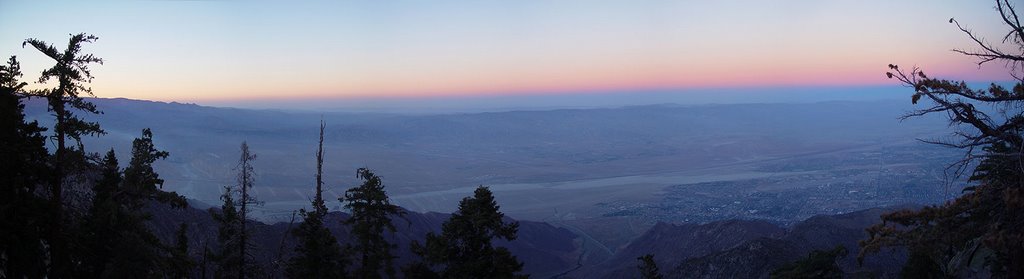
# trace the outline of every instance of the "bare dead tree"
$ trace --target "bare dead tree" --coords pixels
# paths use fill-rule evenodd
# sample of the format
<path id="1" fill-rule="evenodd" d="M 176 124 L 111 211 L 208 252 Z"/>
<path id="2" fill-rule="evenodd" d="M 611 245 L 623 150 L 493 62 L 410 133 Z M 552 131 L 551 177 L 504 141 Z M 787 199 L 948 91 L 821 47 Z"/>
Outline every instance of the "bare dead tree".
<path id="1" fill-rule="evenodd" d="M 316 175 L 315 196 L 311 202 L 313 210 L 300 209 L 299 213 L 304 220 L 294 230 L 289 228 L 290 233 L 295 236 L 297 241 L 294 254 L 288 261 L 285 269 L 287 277 L 296 278 L 340 278 L 345 277 L 348 260 L 343 253 L 340 245 L 329 229 L 325 226 L 324 221 L 328 211 L 323 198 L 323 182 L 322 175 L 324 158 L 323 141 L 324 141 L 325 123 L 321 120 L 319 138 L 316 155 Z"/>
<path id="2" fill-rule="evenodd" d="M 954 81 L 928 77 L 919 67 L 914 67 L 908 72 L 891 63 L 888 67 L 890 71 L 886 73 L 887 77 L 896 79 L 908 87 L 913 88 L 912 103 L 917 104 L 922 98 L 931 102 L 929 107 L 909 112 L 900 118 L 904 119 L 936 113 L 945 113 L 948 117 L 950 126 L 954 128 L 952 140 L 922 140 L 922 141 L 966 150 L 964 159 L 954 164 L 958 169 L 957 174 L 963 173 L 972 161 L 989 156 L 1011 156 L 1020 157 L 1024 148 L 1024 139 L 1021 134 L 1024 124 L 1024 118 L 1020 115 L 1024 107 L 1024 74 L 1024 30 L 1015 9 L 1008 0 L 996 0 L 996 7 L 1001 19 L 1009 29 L 998 45 L 989 42 L 951 17 L 949 21 L 969 37 L 979 49 L 973 50 L 955 49 L 951 51 L 980 59 L 978 66 L 994 61 L 1001 61 L 1005 62 L 1012 77 L 1016 79 L 1017 84 L 1010 89 L 994 82 L 984 89 L 972 89 L 963 81 Z M 1013 152 L 1005 154 L 977 154 L 976 149 L 999 142 L 1015 147 Z"/>
<path id="3" fill-rule="evenodd" d="M 859 259 L 884 247 L 904 246 L 911 250 L 912 262 L 918 264 L 914 268 L 921 269 L 930 264 L 936 267 L 943 276 L 967 277 L 974 276 L 966 268 L 973 261 L 984 260 L 992 273 L 1009 278 L 1024 277 L 1024 217 L 1024 146 L 1024 64 L 1024 29 L 1010 0 L 995 0 L 1000 19 L 1009 29 L 999 43 L 991 43 L 953 19 L 949 20 L 975 44 L 975 50 L 953 49 L 953 52 L 976 58 L 979 66 L 995 61 L 1004 62 L 1015 83 L 1010 88 L 993 82 L 985 89 L 973 89 L 964 81 L 954 81 L 929 77 L 921 69 L 914 67 L 907 71 L 891 64 L 886 75 L 913 89 L 912 103 L 917 104 L 923 100 L 929 104 L 926 108 L 915 110 L 904 115 L 901 119 L 933 114 L 945 114 L 953 131 L 950 139 L 921 141 L 965 150 L 964 157 L 950 166 L 956 168 L 955 177 L 970 171 L 969 184 L 960 197 L 945 203 L 914 210 L 908 209 L 882 214 L 882 223 L 866 228 L 870 238 L 860 241 Z M 975 259 L 982 249 L 993 256 L 983 259 Z"/>
<path id="4" fill-rule="evenodd" d="M 970 30 L 960 25 L 961 24 L 952 17 L 949 22 L 956 24 L 957 28 L 966 34 L 974 42 L 981 48 L 981 50 L 973 51 L 958 49 L 953 49 L 953 51 L 962 54 L 979 58 L 978 66 L 989 62 L 999 60 L 1005 61 L 1011 69 L 1011 73 L 1017 80 L 1022 80 L 1022 76 L 1017 72 L 1024 69 L 1020 66 L 1024 65 L 1024 32 L 1020 20 L 1009 0 L 996 0 L 996 8 L 1000 14 L 1001 20 L 1011 29 L 1002 38 L 1002 44 L 1016 44 L 1018 53 L 1014 53 L 987 42 L 984 38 L 977 36 Z"/>

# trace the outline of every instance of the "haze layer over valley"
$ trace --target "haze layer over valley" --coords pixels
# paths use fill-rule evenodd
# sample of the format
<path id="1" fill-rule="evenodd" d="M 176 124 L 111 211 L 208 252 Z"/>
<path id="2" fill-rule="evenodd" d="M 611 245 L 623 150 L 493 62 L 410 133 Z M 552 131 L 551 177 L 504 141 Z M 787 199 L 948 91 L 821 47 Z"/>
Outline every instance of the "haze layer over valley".
<path id="1" fill-rule="evenodd" d="M 308 206 L 312 193 L 315 145 L 320 118 L 327 122 L 325 178 L 331 210 L 341 210 L 336 198 L 346 189 L 357 184 L 355 169 L 371 167 L 382 177 L 394 203 L 414 211 L 449 212 L 478 185 L 490 185 L 507 216 L 519 219 L 546 221 L 593 234 L 594 240 L 615 248 L 658 221 L 703 223 L 727 218 L 764 219 L 785 225 L 814 215 L 909 203 L 932 203 L 943 200 L 944 166 L 961 154 L 955 151 L 918 142 L 914 138 L 934 138 L 946 135 L 941 117 L 918 118 L 900 123 L 897 118 L 912 107 L 901 101 L 849 101 L 795 104 L 655 105 L 613 108 L 412 115 L 332 112 L 320 113 L 238 109 L 120 99 L 94 99 L 105 114 L 97 116 L 108 136 L 86 139 L 86 146 L 97 153 L 113 146 L 123 156 L 130 153 L 123 149 L 146 126 L 154 131 L 155 144 L 172 155 L 156 165 L 167 189 L 208 204 L 217 204 L 223 185 L 233 184 L 239 144 L 246 140 L 258 157 L 255 164 L 257 196 L 267 204 L 257 210 L 262 220 L 284 220 L 296 209 Z M 48 121 L 43 103 L 32 99 L 27 112 L 30 118 Z"/>

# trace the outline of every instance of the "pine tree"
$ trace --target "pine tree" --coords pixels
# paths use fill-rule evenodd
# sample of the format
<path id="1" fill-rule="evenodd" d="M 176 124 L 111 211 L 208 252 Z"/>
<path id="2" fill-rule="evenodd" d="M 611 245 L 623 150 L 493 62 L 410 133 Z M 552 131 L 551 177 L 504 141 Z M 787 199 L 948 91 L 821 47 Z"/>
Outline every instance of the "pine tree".
<path id="1" fill-rule="evenodd" d="M 316 157 L 316 183 L 315 194 L 312 204 L 312 211 L 299 209 L 304 221 L 292 232 L 298 239 L 298 244 L 295 249 L 295 256 L 290 259 L 286 268 L 288 278 L 345 278 L 345 272 L 347 261 L 341 251 L 341 247 L 335 238 L 324 224 L 324 219 L 328 212 L 323 197 L 323 182 L 322 177 L 323 155 L 324 124 L 321 120 L 319 142 Z"/>
<path id="2" fill-rule="evenodd" d="M 118 251 L 118 256 L 124 256 L 125 262 L 138 263 L 133 269 L 129 269 L 132 265 L 120 263 L 115 264 L 125 270 L 121 274 L 127 276 L 136 276 L 147 271 L 157 274 L 163 274 L 168 273 L 168 262 L 173 260 L 174 249 L 170 246 L 163 244 L 144 223 L 153 217 L 146 211 L 146 205 L 151 202 L 168 204 L 175 208 L 183 208 L 187 206 L 185 198 L 173 192 L 162 192 L 163 181 L 153 169 L 152 164 L 158 160 L 167 158 L 170 153 L 156 149 L 153 142 L 153 135 L 150 129 L 142 129 L 142 137 L 133 140 L 132 154 L 129 166 L 125 168 L 121 203 L 128 216 L 126 226 L 122 232 L 126 237 L 119 242 L 123 248 Z M 135 251 L 135 255 L 124 251 Z"/>
<path id="3" fill-rule="evenodd" d="M 133 140 L 132 157 L 128 167 L 124 171 L 125 188 L 124 191 L 130 195 L 132 204 L 129 204 L 131 210 L 141 210 L 144 201 L 153 200 L 162 203 L 170 204 L 173 208 L 183 208 L 187 206 L 187 202 L 185 198 L 173 192 L 166 192 L 162 191 L 164 180 L 159 178 L 159 174 L 154 171 L 152 164 L 159 160 L 167 158 L 170 154 L 165 151 L 157 150 L 154 145 L 153 140 L 153 134 L 149 128 L 142 129 L 142 137 Z"/>
<path id="4" fill-rule="evenodd" d="M 218 233 L 218 240 L 220 244 L 220 252 L 214 257 L 219 264 L 215 276 L 219 278 L 236 278 L 243 279 L 257 272 L 250 249 L 252 246 L 247 223 L 250 210 L 249 206 L 261 204 L 251 192 L 255 181 L 254 168 L 252 164 L 257 155 L 251 153 L 247 143 L 243 141 L 241 145 L 241 152 L 236 170 L 238 170 L 237 183 L 234 187 L 225 187 L 225 191 L 221 198 L 224 203 L 220 213 L 211 212 L 214 218 L 220 225 Z M 233 198 L 237 192 L 238 199 Z"/>
<path id="5" fill-rule="evenodd" d="M 815 250 L 810 252 L 806 258 L 798 261 L 787 264 L 774 270 L 770 274 L 771 278 L 789 279 L 804 278 L 843 278 L 844 273 L 839 265 L 838 261 L 846 256 L 848 252 L 844 246 L 840 245 L 828 250 Z"/>
<path id="6" fill-rule="evenodd" d="M 146 216 L 141 216 L 134 212 L 126 212 L 123 219 L 117 220 L 115 224 L 118 231 L 114 235 L 106 236 L 114 239 L 113 256 L 102 274 L 102 278 L 152 278 L 167 272 L 163 269 L 166 257 L 163 243 L 145 226 Z M 124 210 L 124 204 L 121 209 Z"/>
<path id="7" fill-rule="evenodd" d="M 181 223 L 176 233 L 175 245 L 170 249 L 170 257 L 168 261 L 169 270 L 168 274 L 170 278 L 175 278 L 179 279 L 192 277 L 192 270 L 196 263 L 189 257 L 189 240 L 187 235 L 188 225 L 185 223 Z"/>
<path id="8" fill-rule="evenodd" d="M 239 208 L 238 212 L 240 224 L 239 237 L 239 241 L 238 245 L 242 261 L 241 265 L 243 269 L 238 271 L 238 275 L 240 279 L 246 278 L 248 268 L 251 264 L 251 256 L 247 250 L 251 247 L 249 232 L 247 226 L 247 222 L 250 212 L 249 205 L 256 205 L 260 203 L 250 191 L 251 191 L 255 182 L 254 168 L 252 162 L 256 159 L 256 155 L 251 153 L 246 142 L 243 141 L 240 148 L 241 152 L 239 162 L 237 166 L 239 173 L 237 178 L 238 186 L 238 190 L 240 194 L 238 202 Z"/>
<path id="9" fill-rule="evenodd" d="M 85 121 L 74 114 L 73 109 L 95 114 L 100 113 L 93 104 L 81 98 L 82 93 L 92 97 L 92 89 L 84 85 L 94 79 L 88 67 L 92 63 L 102 63 L 102 59 L 90 54 L 80 54 L 82 44 L 94 42 L 98 37 L 84 34 L 71 35 L 67 48 L 62 52 L 56 48 L 40 40 L 31 38 L 24 41 L 23 46 L 30 45 L 56 62 L 54 66 L 43 71 L 38 81 L 43 83 L 55 78 L 59 83 L 53 88 L 34 91 L 32 94 L 47 98 L 48 108 L 55 115 L 54 134 L 57 143 L 53 164 L 54 168 L 49 187 L 50 200 L 49 235 L 50 259 L 52 263 L 51 274 L 55 277 L 68 277 L 72 264 L 68 249 L 64 226 L 68 223 L 63 213 L 63 184 L 71 169 L 75 167 L 74 162 L 84 162 L 84 149 L 81 142 L 81 137 L 87 135 L 96 135 L 104 133 L 98 123 Z M 75 141 L 77 148 L 69 149 L 66 142 L 69 138 Z"/>
<path id="10" fill-rule="evenodd" d="M 660 273 L 659 269 L 654 259 L 653 254 L 647 254 L 636 259 L 640 262 L 638 265 L 638 269 L 643 279 L 662 279 L 663 277 Z"/>
<path id="11" fill-rule="evenodd" d="M 156 160 L 166 158 L 169 153 L 157 150 L 153 144 L 151 131 L 144 128 L 142 137 L 135 139 L 133 143 L 131 163 L 124 171 L 124 178 L 122 178 L 114 151 L 109 151 L 103 161 L 102 168 L 102 178 L 93 185 L 94 194 L 93 204 L 83 226 L 84 249 L 79 250 L 78 257 L 85 263 L 78 274 L 88 274 L 102 278 L 117 277 L 153 276 L 172 272 L 174 248 L 162 243 L 145 224 L 152 216 L 146 212 L 146 205 L 152 201 L 170 204 L 182 208 L 185 204 L 184 198 L 174 193 L 163 192 L 157 188 L 163 182 L 153 170 L 152 165 Z"/>
<path id="12" fill-rule="evenodd" d="M 359 168 L 356 176 L 363 179 L 364 183 L 359 186 L 347 190 L 340 200 L 345 203 L 345 208 L 351 210 L 351 217 L 344 222 L 352 228 L 351 232 L 356 241 L 349 248 L 359 256 L 359 263 L 355 271 L 355 276 L 361 278 L 381 278 L 381 270 L 390 278 L 395 277 L 393 262 L 394 257 L 390 251 L 396 246 L 389 243 L 384 237 L 384 230 L 395 232 L 395 228 L 391 221 L 391 216 L 400 216 L 404 214 L 398 206 L 391 204 L 382 184 L 382 180 L 370 170 L 365 168 Z"/>
<path id="13" fill-rule="evenodd" d="M 518 222 L 506 223 L 490 189 L 481 185 L 474 192 L 473 197 L 467 197 L 461 200 L 458 209 L 442 226 L 441 234 L 428 233 L 424 248 L 414 243 L 413 250 L 418 251 L 428 265 L 439 265 L 444 268 L 439 274 L 444 278 L 512 278 L 527 277 L 515 274 L 522 270 L 523 264 L 504 247 L 495 247 L 491 244 L 492 239 L 499 238 L 511 241 L 516 238 Z"/>
<path id="14" fill-rule="evenodd" d="M 1002 44 L 993 44 L 951 18 L 949 22 L 962 32 L 977 46 L 976 50 L 953 49 L 958 53 L 979 59 L 978 65 L 996 61 L 1007 66 L 1016 83 L 1011 88 L 994 83 L 983 89 L 971 88 L 966 82 L 929 77 L 916 66 L 908 71 L 891 64 L 886 75 L 915 90 L 910 99 L 913 104 L 928 103 L 927 107 L 907 113 L 904 118 L 935 114 L 947 116 L 949 124 L 956 129 L 948 140 L 927 142 L 964 150 L 964 159 L 954 163 L 957 174 L 970 174 L 969 186 L 962 190 L 963 195 L 952 201 L 915 210 L 901 210 L 883 215 L 881 223 L 868 228 L 869 238 L 860 242 L 859 261 L 867 254 L 876 252 L 885 247 L 906 246 L 911 252 L 910 265 L 905 270 L 956 277 L 978 276 L 968 267 L 973 262 L 983 262 L 996 277 L 1024 278 L 1024 217 L 1024 142 L 1024 81 L 1021 70 L 1024 66 L 1024 28 L 1010 0 L 995 0 L 995 7 L 999 14 L 998 20 L 1008 27 L 1005 33 L 1000 34 Z M 921 270 L 933 267 L 939 270 Z"/>
<path id="15" fill-rule="evenodd" d="M 440 275 L 427 263 L 421 259 L 420 261 L 416 261 L 402 267 L 402 271 L 405 278 L 430 279 L 441 279 Z M 423 255 L 427 252 L 422 251 L 425 249 L 414 242 L 412 248 L 414 253 L 418 255 Z"/>
<path id="16" fill-rule="evenodd" d="M 39 126 L 36 121 L 25 122 L 23 89 L 26 84 L 17 80 L 21 76 L 20 65 L 15 57 L 11 56 L 6 65 L 0 65 L 0 272 L 10 278 L 40 278 L 45 276 L 46 270 L 47 251 L 42 237 L 48 229 L 48 203 L 38 195 L 37 186 L 45 184 L 49 180 L 50 168 L 47 163 L 49 155 L 45 147 L 45 138 L 42 134 L 46 129 Z"/>
<path id="17" fill-rule="evenodd" d="M 100 166 L 101 178 L 93 184 L 93 191 L 94 195 L 89 212 L 85 219 L 82 230 L 82 250 L 77 253 L 84 260 L 78 272 L 80 274 L 86 274 L 98 277 L 106 273 L 106 269 L 116 251 L 114 249 L 120 229 L 118 222 L 123 222 L 129 216 L 124 216 L 124 212 L 121 208 L 121 204 L 115 199 L 122 180 L 122 176 L 114 150 L 110 149 L 107 153 Z"/>
<path id="18" fill-rule="evenodd" d="M 221 196 L 222 204 L 220 212 L 210 211 L 213 218 L 218 224 L 218 239 L 219 248 L 217 252 L 211 256 L 212 260 L 217 264 L 214 273 L 214 278 L 235 278 L 243 267 L 244 260 L 238 245 L 243 222 L 239 216 L 233 196 L 233 192 L 232 187 L 224 187 L 224 192 Z"/>

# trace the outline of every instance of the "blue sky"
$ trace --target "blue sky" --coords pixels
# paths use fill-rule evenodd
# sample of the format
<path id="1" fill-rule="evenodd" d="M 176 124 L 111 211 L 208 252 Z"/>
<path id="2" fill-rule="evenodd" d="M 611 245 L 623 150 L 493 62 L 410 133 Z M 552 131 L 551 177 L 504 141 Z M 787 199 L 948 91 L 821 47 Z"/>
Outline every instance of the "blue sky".
<path id="1" fill-rule="evenodd" d="M 949 52 L 952 47 L 973 48 L 972 44 L 946 20 L 953 16 L 971 28 L 996 39 L 1004 31 L 990 1 L 521 1 L 137 1 L 93 2 L 0 1 L 0 55 L 18 55 L 30 81 L 49 63 L 34 50 L 21 48 L 21 41 L 30 37 L 42 39 L 63 48 L 69 33 L 88 32 L 101 38 L 84 49 L 106 59 L 105 65 L 95 67 L 96 96 L 222 104 L 314 100 L 332 100 L 585 94 L 593 92 L 638 92 L 676 90 L 683 93 L 704 90 L 778 88 L 874 87 L 894 84 L 884 78 L 885 64 L 918 65 L 933 75 L 983 82 L 1008 79 L 1002 65 L 975 66 L 973 60 Z"/>

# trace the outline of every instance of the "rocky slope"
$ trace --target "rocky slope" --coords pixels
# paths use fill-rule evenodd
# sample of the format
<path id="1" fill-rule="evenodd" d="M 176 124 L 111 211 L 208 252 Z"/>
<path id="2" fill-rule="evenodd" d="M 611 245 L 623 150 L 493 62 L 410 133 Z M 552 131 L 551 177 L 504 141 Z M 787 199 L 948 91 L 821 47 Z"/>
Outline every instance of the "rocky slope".
<path id="1" fill-rule="evenodd" d="M 859 250 L 857 241 L 866 238 L 865 228 L 879 221 L 879 216 L 887 209 L 869 209 L 840 215 L 819 215 L 798 223 L 787 229 L 761 221 L 728 220 L 699 225 L 689 224 L 677 225 L 660 223 L 632 242 L 600 267 L 587 269 L 570 275 L 581 278 L 637 278 L 637 257 L 651 252 L 663 273 L 669 278 L 767 278 L 772 270 L 784 264 L 806 256 L 810 251 L 829 249 L 839 245 L 845 246 L 850 253 L 839 263 L 847 274 L 872 274 L 882 277 L 895 277 L 906 258 L 905 251 L 900 250 L 884 251 L 866 258 L 863 265 L 857 265 L 856 255 Z"/>

